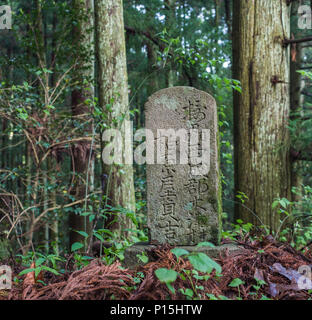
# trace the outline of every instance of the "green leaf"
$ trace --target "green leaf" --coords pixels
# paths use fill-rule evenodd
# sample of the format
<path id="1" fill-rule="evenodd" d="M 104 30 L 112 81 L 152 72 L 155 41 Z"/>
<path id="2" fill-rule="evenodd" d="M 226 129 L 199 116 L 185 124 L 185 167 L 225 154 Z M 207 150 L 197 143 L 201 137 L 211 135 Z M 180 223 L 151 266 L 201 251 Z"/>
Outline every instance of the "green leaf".
<path id="1" fill-rule="evenodd" d="M 37 278 L 40 272 L 42 271 L 43 267 L 39 268 L 36 268 L 35 271 L 35 277 Z"/>
<path id="2" fill-rule="evenodd" d="M 186 290 L 182 289 L 181 290 L 181 291 L 184 295 L 189 297 L 192 298 L 194 294 L 193 290 L 189 288 L 185 289 Z"/>
<path id="3" fill-rule="evenodd" d="M 82 259 L 86 260 L 90 260 L 95 259 L 93 257 L 85 256 L 83 256 Z"/>
<path id="4" fill-rule="evenodd" d="M 146 254 L 140 254 L 142 255 L 138 254 L 136 256 L 141 262 L 145 264 L 148 263 L 148 256 L 144 255 Z"/>
<path id="5" fill-rule="evenodd" d="M 277 199 L 276 201 L 274 201 L 272 205 L 272 209 L 274 209 L 278 206 L 279 202 Z"/>
<path id="6" fill-rule="evenodd" d="M 221 266 L 209 257 L 204 253 L 197 253 L 189 256 L 189 260 L 195 269 L 201 272 L 205 273 L 209 273 L 214 269 L 218 272 L 216 273 L 220 273 L 223 271 L 222 270 Z"/>
<path id="7" fill-rule="evenodd" d="M 176 271 L 167 269 L 165 268 L 162 268 L 155 270 L 155 274 L 160 281 L 165 283 L 169 283 L 174 282 L 177 278 L 178 274 Z"/>
<path id="8" fill-rule="evenodd" d="M 245 282 L 238 278 L 236 278 L 228 285 L 231 287 L 238 287 L 240 285 L 244 284 Z"/>
<path id="9" fill-rule="evenodd" d="M 218 298 L 213 294 L 206 293 L 207 297 L 211 300 L 218 300 Z"/>
<path id="10" fill-rule="evenodd" d="M 89 235 L 87 233 L 83 231 L 76 231 L 77 233 L 86 238 L 88 238 Z"/>
<path id="11" fill-rule="evenodd" d="M 38 258 L 35 263 L 35 264 L 37 267 L 41 265 L 42 263 L 46 261 L 46 259 L 42 257 L 40 258 Z"/>
<path id="12" fill-rule="evenodd" d="M 118 252 L 114 254 L 118 257 L 119 260 L 124 260 L 124 254 L 122 252 Z"/>
<path id="13" fill-rule="evenodd" d="M 35 271 L 35 268 L 28 268 L 24 270 L 19 273 L 19 276 L 29 273 Z"/>
<path id="14" fill-rule="evenodd" d="M 60 273 L 54 269 L 51 268 L 46 266 L 42 266 L 42 270 L 43 269 L 52 273 L 56 275 L 60 275 Z"/>
<path id="15" fill-rule="evenodd" d="M 84 245 L 78 242 L 74 242 L 76 243 L 72 244 L 71 251 L 73 252 L 78 250 L 82 248 L 83 246 L 84 248 Z"/>
<path id="16" fill-rule="evenodd" d="M 19 112 L 18 117 L 23 120 L 27 120 L 28 118 L 28 114 L 26 113 L 20 113 Z"/>
<path id="17" fill-rule="evenodd" d="M 198 243 L 196 247 L 203 247 L 207 246 L 208 247 L 215 248 L 215 245 L 213 243 L 209 242 L 202 242 Z"/>
<path id="18" fill-rule="evenodd" d="M 190 253 L 186 250 L 181 248 L 173 248 L 175 249 L 171 249 L 171 252 L 178 258 L 183 255 L 186 255 Z"/>
<path id="19" fill-rule="evenodd" d="M 88 216 L 93 213 L 91 212 L 84 212 L 79 214 L 82 216 Z"/>
<path id="20" fill-rule="evenodd" d="M 284 198 L 283 197 L 280 201 L 281 206 L 286 209 L 289 204 L 289 201 L 286 199 Z"/>
<path id="21" fill-rule="evenodd" d="M 175 294 L 175 290 L 171 284 L 172 283 L 166 283 L 167 286 L 170 291 L 174 294 Z"/>
<path id="22" fill-rule="evenodd" d="M 105 240 L 102 236 L 95 232 L 94 231 L 94 236 L 100 240 L 101 242 L 105 242 Z"/>
<path id="23" fill-rule="evenodd" d="M 114 236 L 113 232 L 109 231 L 111 230 L 105 229 L 99 229 L 96 231 L 94 231 L 94 235 L 97 234 L 103 233 L 107 234 L 112 237 Z"/>

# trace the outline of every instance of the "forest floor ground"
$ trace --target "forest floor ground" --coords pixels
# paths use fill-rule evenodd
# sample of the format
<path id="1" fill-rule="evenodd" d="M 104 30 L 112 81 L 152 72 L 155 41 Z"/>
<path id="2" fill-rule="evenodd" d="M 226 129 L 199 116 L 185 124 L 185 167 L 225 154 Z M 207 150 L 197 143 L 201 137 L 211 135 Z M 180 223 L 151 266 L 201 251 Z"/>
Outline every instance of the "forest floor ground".
<path id="1" fill-rule="evenodd" d="M 101 259 L 94 259 L 85 267 L 79 270 L 75 270 L 75 266 L 68 257 L 65 274 L 57 276 L 47 271 L 36 278 L 34 272 L 21 276 L 17 276 L 24 268 L 13 259 L 2 262 L 12 266 L 14 280 L 12 290 L 0 290 L 0 300 L 124 300 L 174 300 L 178 299 L 221 300 L 231 299 L 236 300 L 307 300 L 312 298 L 312 288 L 309 281 L 303 281 L 299 286 L 301 274 L 297 271 L 301 267 L 309 268 L 312 264 L 312 252 L 307 248 L 303 251 L 297 251 L 288 244 L 276 242 L 270 235 L 259 240 L 251 240 L 247 238 L 234 242 L 244 249 L 233 254 L 224 251 L 215 261 L 222 267 L 222 274 L 217 275 L 214 269 L 208 276 L 200 272 L 196 272 L 189 260 L 176 257 L 171 251 L 172 247 L 166 246 L 158 247 L 153 251 L 154 261 L 148 263 L 135 269 L 123 269 L 118 261 L 110 265 L 106 265 Z M 160 268 L 175 270 L 178 274 L 177 279 L 171 283 L 174 289 L 159 281 L 154 272 Z M 228 239 L 222 242 L 229 243 Z"/>

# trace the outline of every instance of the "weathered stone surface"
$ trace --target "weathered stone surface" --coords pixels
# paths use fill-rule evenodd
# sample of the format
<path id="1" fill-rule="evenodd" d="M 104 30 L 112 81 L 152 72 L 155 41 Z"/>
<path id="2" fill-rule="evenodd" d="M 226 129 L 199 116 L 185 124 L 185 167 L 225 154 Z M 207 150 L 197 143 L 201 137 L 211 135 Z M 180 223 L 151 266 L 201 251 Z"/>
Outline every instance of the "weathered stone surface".
<path id="1" fill-rule="evenodd" d="M 218 132 L 217 113 L 215 100 L 207 93 L 188 87 L 174 87 L 157 92 L 151 96 L 146 104 L 146 129 L 150 129 L 150 134 L 147 134 L 147 191 L 148 225 L 150 236 L 150 240 L 162 244 L 167 243 L 171 245 L 194 245 L 203 241 L 209 241 L 218 244 L 220 238 L 221 218 L 221 200 L 220 179 L 218 155 Z M 181 138 L 175 140 L 174 135 Z M 199 134 L 196 142 L 197 129 Z M 167 134 L 170 138 L 164 138 Z M 187 152 L 185 156 L 185 145 Z M 168 131 L 159 130 L 164 129 Z"/>

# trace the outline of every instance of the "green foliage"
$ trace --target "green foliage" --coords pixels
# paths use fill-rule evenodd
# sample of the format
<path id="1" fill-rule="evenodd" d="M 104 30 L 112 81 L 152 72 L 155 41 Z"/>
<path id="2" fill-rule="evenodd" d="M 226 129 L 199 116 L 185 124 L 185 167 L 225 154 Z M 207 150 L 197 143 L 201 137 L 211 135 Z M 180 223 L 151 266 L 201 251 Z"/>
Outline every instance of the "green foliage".
<path id="1" fill-rule="evenodd" d="M 160 281 L 166 283 L 171 283 L 175 281 L 176 281 L 178 274 L 176 271 L 167 269 L 165 268 L 160 268 L 155 271 L 155 274 Z"/>
<path id="2" fill-rule="evenodd" d="M 2 152 L 0 177 L 0 188 L 11 193 L 17 201 L 15 205 L 2 208 L 7 212 L 13 212 L 14 218 L 23 215 L 23 219 L 10 222 L 7 218 L 3 223 L 9 231 L 12 224 L 17 226 L 7 234 L 10 240 L 15 238 L 14 247 L 29 248 L 32 242 L 28 238 L 33 238 L 35 245 L 39 246 L 48 232 L 51 240 L 46 239 L 46 251 L 51 250 L 51 242 L 65 250 L 68 243 L 67 220 L 69 212 L 79 213 L 80 207 L 70 205 L 78 199 L 68 191 L 73 187 L 70 183 L 82 177 L 71 166 L 72 139 L 82 139 L 85 135 L 85 130 L 89 123 L 72 117 L 68 102 L 73 90 L 81 88 L 82 84 L 76 81 L 77 67 L 77 57 L 81 57 L 79 63 L 90 59 L 85 49 L 72 42 L 72 27 L 85 17 L 74 8 L 70 2 L 57 2 L 50 0 L 39 1 L 41 13 L 35 8 L 31 8 L 26 1 L 21 1 L 14 9 L 14 18 L 13 31 L 8 34 L 11 38 L 7 48 L 13 52 L 13 57 L 3 52 L 0 59 L 1 66 L 7 66 L 0 85 L 0 116 L 7 124 L 1 134 L 5 145 Z M 30 235 L 26 238 L 27 229 L 34 222 L 37 236 Z M 60 225 L 54 241 L 51 225 Z M 42 17 L 46 28 L 40 33 L 39 21 Z M 90 99 L 84 103 L 92 109 L 95 102 Z M 44 231 L 39 225 L 47 225 L 48 231 Z M 84 79 L 83 87 L 89 83 L 89 79 Z M 1 34 L 0 41 L 4 40 Z M 86 196 L 91 198 L 92 194 Z"/>
<path id="3" fill-rule="evenodd" d="M 248 196 L 244 193 L 239 191 L 237 195 L 236 194 L 236 198 L 237 198 L 244 204 L 247 199 L 248 201 Z"/>
<path id="4" fill-rule="evenodd" d="M 223 271 L 222 270 L 219 264 L 218 264 L 204 253 L 199 252 L 199 253 L 194 254 L 190 254 L 188 257 L 189 260 L 195 269 L 203 273 L 211 273 L 212 270 L 215 269 L 217 273 L 221 273 Z"/>
<path id="5" fill-rule="evenodd" d="M 155 270 L 155 274 L 160 281 L 165 283 L 170 291 L 174 294 L 175 293 L 175 289 L 173 288 L 172 284 L 177 278 L 178 274 L 176 271 L 167 269 L 165 268 L 162 268 Z"/>
<path id="6" fill-rule="evenodd" d="M 189 253 L 188 251 L 182 248 L 174 248 L 170 251 L 178 258 L 184 255 L 188 255 Z"/>
<path id="7" fill-rule="evenodd" d="M 235 278 L 235 280 L 234 278 L 228 286 L 230 287 L 237 288 L 238 290 L 238 298 L 236 299 L 241 300 L 240 293 L 240 286 L 244 284 L 245 284 L 245 282 L 238 278 Z"/>
<path id="8" fill-rule="evenodd" d="M 65 259 L 55 254 L 52 254 L 46 255 L 39 252 L 27 252 L 29 253 L 25 256 L 21 255 L 17 255 L 17 257 L 21 259 L 21 263 L 27 267 L 28 267 L 19 273 L 19 277 L 20 276 L 24 275 L 30 272 L 34 272 L 36 277 L 38 276 L 40 272 L 44 271 L 48 271 L 56 275 L 60 275 L 61 270 L 59 264 L 66 261 Z M 33 262 L 35 263 L 35 267 L 33 268 L 30 267 Z"/>
<path id="9" fill-rule="evenodd" d="M 206 293 L 206 295 L 209 299 L 210 300 L 230 300 L 230 299 L 222 295 L 220 295 L 217 297 L 213 294 Z"/>
<path id="10" fill-rule="evenodd" d="M 89 206 L 90 212 L 79 213 L 80 215 L 92 218 L 92 222 L 95 218 L 94 211 L 97 210 L 97 214 L 96 214 L 102 223 L 102 227 L 99 227 L 100 223 L 98 222 L 93 229 L 92 234 L 95 239 L 100 241 L 100 256 L 107 264 L 111 264 L 117 259 L 124 260 L 124 250 L 137 242 L 143 242 L 148 240 L 147 236 L 142 229 L 138 229 L 142 223 L 142 215 L 135 214 L 127 209 L 120 207 L 113 207 L 107 204 L 106 204 L 104 209 Z M 133 223 L 136 227 L 135 229 L 125 229 L 123 233 L 128 232 L 130 236 L 124 237 L 120 237 L 120 234 L 118 230 L 112 231 L 109 227 L 115 223 L 120 216 L 123 215 L 130 218 Z M 80 253 L 85 247 L 86 249 L 85 243 L 77 242 L 72 244 L 71 251 L 75 253 L 75 259 L 78 266 L 80 267 L 88 264 L 90 259 L 84 259 L 84 256 Z M 75 231 L 79 234 L 86 240 L 91 238 L 85 231 Z M 147 263 L 148 257 L 143 253 L 137 258 L 144 263 Z M 137 203 L 137 207 L 146 206 L 141 202 Z M 104 226 L 108 219 L 110 222 L 105 229 Z M 87 243 L 87 247 L 91 244 Z"/>
<path id="11" fill-rule="evenodd" d="M 279 240 L 285 242 L 290 242 L 291 245 L 298 249 L 300 249 L 310 243 L 312 234 L 312 188 L 309 186 L 304 186 L 304 185 L 299 188 L 293 187 L 292 192 L 298 196 L 299 200 L 297 201 L 290 201 L 287 199 L 276 199 L 272 205 L 272 207 L 276 210 L 276 214 L 281 215 L 281 222 L 280 227 L 276 235 Z"/>
<path id="12" fill-rule="evenodd" d="M 229 287 L 239 287 L 239 286 L 244 284 L 245 282 L 238 278 L 234 278 L 236 279 L 233 279 L 229 285 Z"/>
<path id="13" fill-rule="evenodd" d="M 93 258 L 85 255 L 80 254 L 76 252 L 73 257 L 75 265 L 78 269 L 80 269 L 86 266 L 90 263 Z"/>
<path id="14" fill-rule="evenodd" d="M 194 268 L 193 270 L 185 270 L 183 269 L 181 273 L 178 273 L 174 270 L 164 268 L 156 269 L 155 274 L 160 281 L 166 283 L 169 290 L 173 293 L 175 293 L 175 290 L 172 284 L 175 282 L 178 276 L 184 281 L 187 279 L 192 288 L 185 288 L 187 289 L 180 288 L 179 291 L 189 299 L 199 299 L 202 297 L 204 288 L 198 284 L 198 280 L 205 280 L 209 279 L 210 275 L 213 270 L 216 270 L 216 276 L 219 277 L 221 276 L 222 269 L 220 265 L 213 260 L 204 253 L 200 252 L 194 252 L 190 253 L 186 250 L 182 248 L 174 248 L 170 250 L 176 257 L 179 261 L 179 257 L 183 257 L 189 260 L 191 264 Z M 212 243 L 206 242 L 205 243 L 201 243 L 196 247 L 208 246 L 212 247 Z M 199 272 L 203 274 L 201 276 Z"/>
<path id="15" fill-rule="evenodd" d="M 84 245 L 78 242 L 76 242 L 72 244 L 71 249 L 72 252 L 76 251 L 84 247 Z"/>
<path id="16" fill-rule="evenodd" d="M 234 224 L 231 224 L 231 229 L 222 231 L 222 237 L 225 239 L 237 240 L 239 238 L 243 238 L 248 235 L 254 226 L 250 223 L 244 223 L 242 220 L 238 219 L 235 221 L 238 223 Z"/>
<path id="17" fill-rule="evenodd" d="M 301 74 L 302 76 L 306 76 L 307 77 L 311 80 L 312 80 L 312 72 L 307 71 L 303 70 L 298 70 L 297 72 Z"/>
<path id="18" fill-rule="evenodd" d="M 144 251 L 140 254 L 137 254 L 136 256 L 139 260 L 140 261 L 144 264 L 148 263 L 149 260 L 147 255 L 146 255 Z"/>

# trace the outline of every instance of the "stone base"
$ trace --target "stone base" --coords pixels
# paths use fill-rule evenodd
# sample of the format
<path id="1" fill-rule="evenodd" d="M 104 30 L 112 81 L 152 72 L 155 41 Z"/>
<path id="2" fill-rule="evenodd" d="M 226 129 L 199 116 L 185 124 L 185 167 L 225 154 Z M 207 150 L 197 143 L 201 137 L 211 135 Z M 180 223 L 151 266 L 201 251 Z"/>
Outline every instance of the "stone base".
<path id="1" fill-rule="evenodd" d="M 134 245 L 126 249 L 124 254 L 125 258 L 122 263 L 124 267 L 129 268 L 134 268 L 140 265 L 145 265 L 137 256 L 143 253 L 149 258 L 148 263 L 156 260 L 156 256 L 153 256 L 153 250 L 158 246 L 152 245 L 148 243 L 144 244 L 140 243 L 141 244 Z M 211 258 L 218 258 L 220 253 L 227 250 L 231 254 L 235 254 L 244 251 L 244 248 L 233 244 L 227 244 L 219 246 L 213 247 L 214 248 L 205 246 L 204 247 L 188 246 L 176 246 L 176 247 L 184 249 L 191 253 L 194 252 L 202 252 L 206 254 Z"/>

